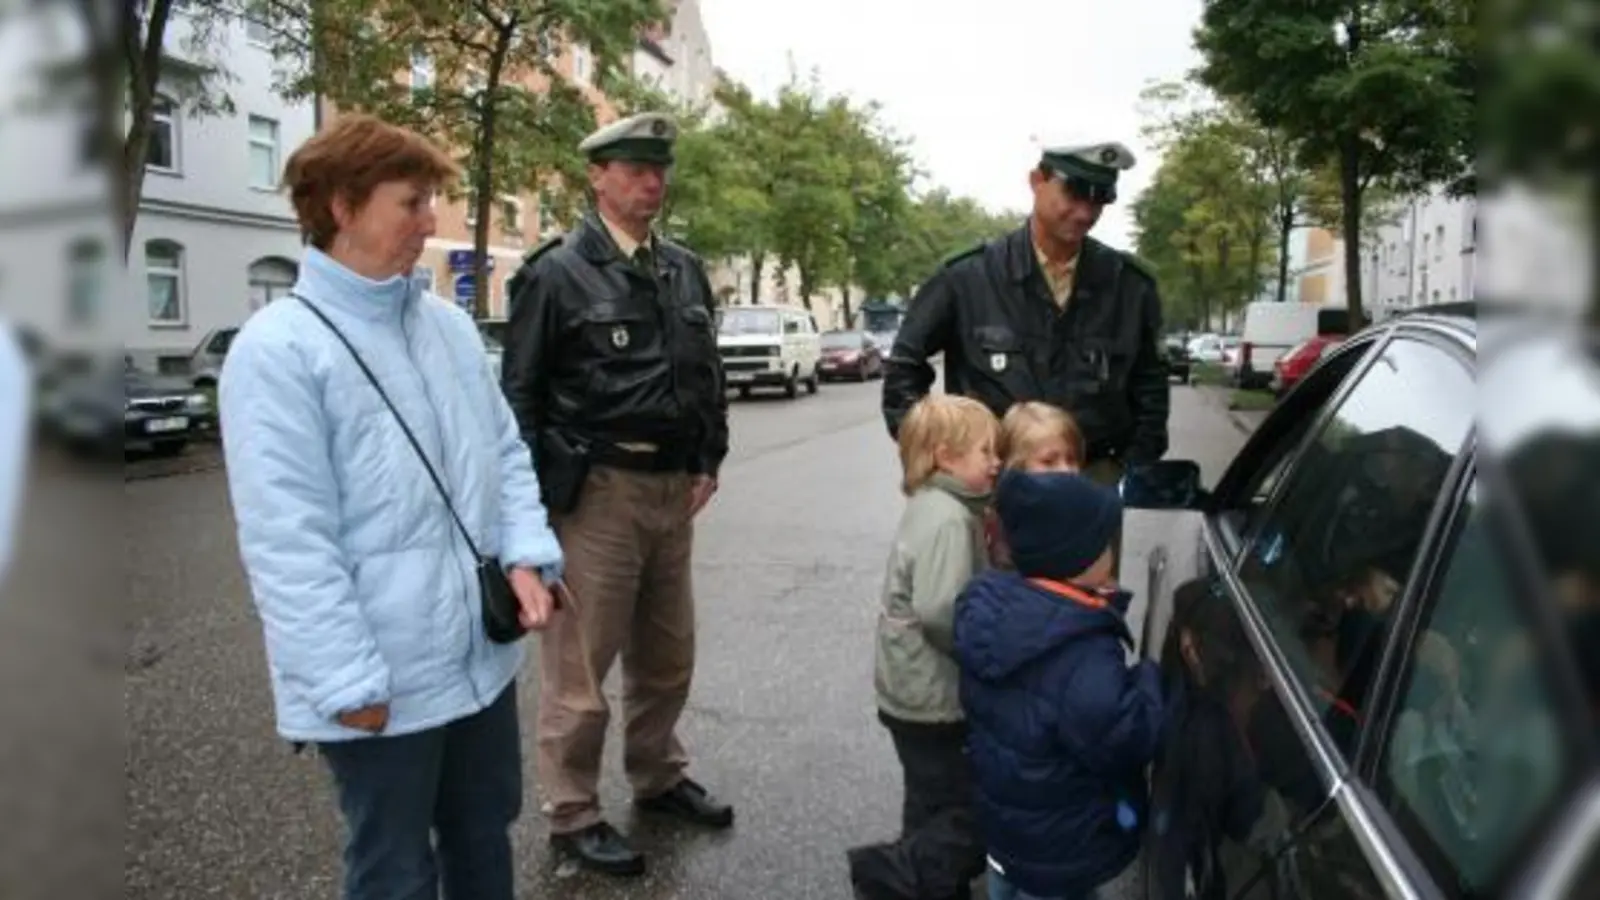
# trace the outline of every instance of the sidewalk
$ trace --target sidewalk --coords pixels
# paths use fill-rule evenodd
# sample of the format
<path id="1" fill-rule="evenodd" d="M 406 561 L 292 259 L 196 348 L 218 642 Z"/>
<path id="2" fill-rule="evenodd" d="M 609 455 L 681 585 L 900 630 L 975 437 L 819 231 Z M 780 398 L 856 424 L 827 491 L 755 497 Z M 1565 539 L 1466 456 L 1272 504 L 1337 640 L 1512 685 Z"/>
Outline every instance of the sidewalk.
<path id="1" fill-rule="evenodd" d="M 1233 426 L 1243 434 L 1251 435 L 1266 417 L 1269 412 L 1258 410 L 1235 410 L 1229 408 L 1233 390 L 1227 387 L 1211 385 L 1203 385 L 1196 388 L 1206 401 L 1224 414 Z"/>

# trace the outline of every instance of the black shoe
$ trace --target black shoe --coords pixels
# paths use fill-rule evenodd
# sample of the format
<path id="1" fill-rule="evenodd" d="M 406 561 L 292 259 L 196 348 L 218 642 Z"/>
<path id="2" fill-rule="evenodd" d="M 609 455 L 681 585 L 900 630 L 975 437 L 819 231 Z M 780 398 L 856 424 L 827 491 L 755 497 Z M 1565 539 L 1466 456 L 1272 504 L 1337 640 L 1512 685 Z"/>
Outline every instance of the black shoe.
<path id="1" fill-rule="evenodd" d="M 733 808 L 720 802 L 704 788 L 690 779 L 686 778 L 667 791 L 652 797 L 636 800 L 636 806 L 644 811 L 676 816 L 694 824 L 720 829 L 731 826 L 734 818 Z"/>
<path id="2" fill-rule="evenodd" d="M 637 876 L 645 873 L 645 858 L 630 846 L 622 835 L 608 823 L 602 821 L 579 831 L 550 835 L 550 841 L 553 847 L 575 859 L 582 867 L 606 874 L 620 876 Z"/>

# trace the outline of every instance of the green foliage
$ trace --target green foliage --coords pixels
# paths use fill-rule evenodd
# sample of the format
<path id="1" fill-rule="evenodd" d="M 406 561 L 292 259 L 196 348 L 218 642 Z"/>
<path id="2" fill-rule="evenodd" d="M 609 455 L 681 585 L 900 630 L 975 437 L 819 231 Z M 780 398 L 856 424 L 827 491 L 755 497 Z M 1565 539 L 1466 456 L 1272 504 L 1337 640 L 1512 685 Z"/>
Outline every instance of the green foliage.
<path id="1" fill-rule="evenodd" d="M 1333 166 L 1339 177 L 1341 229 L 1345 240 L 1348 301 L 1353 318 L 1361 318 L 1359 263 L 1365 191 L 1378 182 L 1404 194 L 1460 179 L 1470 166 L 1476 102 L 1475 24 L 1470 0 L 1212 0 L 1206 4 L 1195 42 L 1204 59 L 1199 78 L 1221 95 L 1239 101 L 1255 119 L 1298 143 L 1300 159 L 1310 170 Z"/>
<path id="2" fill-rule="evenodd" d="M 1282 142 L 1272 130 L 1262 127 L 1236 107 L 1214 104 L 1189 86 L 1164 84 L 1146 90 L 1145 99 L 1161 111 L 1145 132 L 1164 153 L 1151 184 L 1133 204 L 1137 251 L 1158 276 L 1168 322 L 1204 327 L 1214 313 L 1237 310 L 1260 295 L 1280 240 L 1285 207 L 1292 223 L 1302 205 L 1302 176 L 1294 166 L 1282 166 Z"/>
<path id="3" fill-rule="evenodd" d="M 302 61 L 290 69 L 283 91 L 290 97 L 320 95 L 343 109 L 368 111 L 418 131 L 457 151 L 468 183 L 450 189 L 451 196 L 467 195 L 476 215 L 474 242 L 478 257 L 477 284 L 486 285 L 486 253 L 492 217 L 501 195 L 537 192 L 553 205 L 557 218 L 569 220 L 582 201 L 587 178 L 576 145 L 598 126 L 587 92 L 557 70 L 558 51 L 564 44 L 588 47 L 596 80 L 612 83 L 629 58 L 639 28 L 665 15 L 658 0 L 253 0 L 282 36 L 281 59 Z M 432 70 L 432 85 L 413 88 L 408 77 L 414 58 L 428 60 Z M 487 291 L 480 291 L 479 314 L 486 312 Z"/>

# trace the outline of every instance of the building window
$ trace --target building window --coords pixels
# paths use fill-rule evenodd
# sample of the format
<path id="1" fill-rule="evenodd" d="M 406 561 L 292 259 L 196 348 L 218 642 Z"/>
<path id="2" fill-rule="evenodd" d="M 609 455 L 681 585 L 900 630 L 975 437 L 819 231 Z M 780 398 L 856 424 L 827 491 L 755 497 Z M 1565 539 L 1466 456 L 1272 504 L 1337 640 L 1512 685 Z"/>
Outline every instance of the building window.
<path id="1" fill-rule="evenodd" d="M 432 89 L 434 85 L 435 73 L 434 63 L 430 56 L 420 50 L 414 50 L 411 59 L 411 89 L 416 92 Z"/>
<path id="2" fill-rule="evenodd" d="M 252 313 L 259 310 L 274 301 L 287 296 L 292 289 L 298 274 L 297 268 L 294 263 L 275 257 L 267 257 L 258 260 L 250 266 L 248 273 L 249 281 L 249 306 Z"/>
<path id="3" fill-rule="evenodd" d="M 145 260 L 148 300 L 148 319 L 150 324 L 161 326 L 181 326 L 185 324 L 185 314 L 183 290 L 183 248 L 175 242 L 164 240 L 153 240 L 145 243 Z"/>
<path id="4" fill-rule="evenodd" d="M 246 18 L 246 25 L 247 40 L 251 44 L 259 47 L 270 48 L 273 42 L 273 34 L 271 28 L 263 22 Z"/>
<path id="5" fill-rule="evenodd" d="M 278 187 L 280 167 L 279 127 L 277 121 L 257 116 L 249 116 L 250 178 L 253 187 L 271 189 Z"/>
<path id="6" fill-rule="evenodd" d="M 514 196 L 502 196 L 501 201 L 501 209 L 502 229 L 507 235 L 521 237 L 524 229 L 522 213 L 522 202 Z"/>
<path id="7" fill-rule="evenodd" d="M 102 301 L 106 274 L 104 245 L 98 239 L 86 238 L 73 242 L 68 249 L 68 292 L 66 308 L 66 316 L 69 326 L 76 328 L 91 326 L 98 317 Z"/>
<path id="8" fill-rule="evenodd" d="M 169 172 L 179 172 L 180 165 L 177 116 L 177 106 L 170 98 L 158 95 L 154 98 L 152 116 L 146 156 L 146 164 L 148 168 Z"/>
<path id="9" fill-rule="evenodd" d="M 586 45 L 574 45 L 572 52 L 573 56 L 573 77 L 579 84 L 589 84 L 591 76 L 591 53 Z"/>
<path id="10" fill-rule="evenodd" d="M 1436 227 L 1434 247 L 1435 245 L 1435 260 L 1442 260 L 1445 241 L 1445 230 L 1443 224 Z"/>
<path id="11" fill-rule="evenodd" d="M 542 192 L 539 197 L 538 206 L 538 218 L 539 238 L 542 240 L 557 232 L 560 226 L 554 213 L 553 204 L 553 198 L 547 193 Z"/>

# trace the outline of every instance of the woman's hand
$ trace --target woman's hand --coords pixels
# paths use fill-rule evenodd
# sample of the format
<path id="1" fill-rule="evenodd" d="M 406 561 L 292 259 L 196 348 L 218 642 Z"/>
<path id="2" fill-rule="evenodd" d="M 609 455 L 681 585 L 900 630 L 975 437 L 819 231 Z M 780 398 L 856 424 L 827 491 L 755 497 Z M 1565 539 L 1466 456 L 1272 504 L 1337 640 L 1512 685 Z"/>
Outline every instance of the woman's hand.
<path id="1" fill-rule="evenodd" d="M 509 581 L 521 607 L 519 617 L 521 624 L 526 628 L 532 630 L 542 630 L 550 623 L 554 610 L 554 602 L 551 594 L 537 571 L 519 566 L 511 569 L 509 573 Z"/>
<path id="2" fill-rule="evenodd" d="M 381 733 L 387 724 L 389 713 L 388 703 L 381 703 L 360 709 L 343 713 L 338 716 L 338 722 L 346 727 L 375 734 Z"/>

